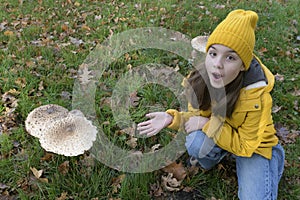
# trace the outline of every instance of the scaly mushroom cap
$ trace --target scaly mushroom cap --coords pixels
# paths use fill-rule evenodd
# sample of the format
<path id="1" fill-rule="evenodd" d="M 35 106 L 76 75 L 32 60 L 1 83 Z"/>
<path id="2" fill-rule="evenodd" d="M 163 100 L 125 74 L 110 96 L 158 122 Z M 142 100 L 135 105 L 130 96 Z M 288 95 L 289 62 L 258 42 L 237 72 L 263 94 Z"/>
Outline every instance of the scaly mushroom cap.
<path id="1" fill-rule="evenodd" d="M 36 108 L 29 113 L 25 121 L 25 127 L 27 132 L 31 135 L 40 138 L 43 134 L 47 128 L 47 125 L 57 120 L 64 118 L 68 115 L 68 110 L 65 108 L 61 106 L 53 104 L 50 104 L 42 106 Z"/>
<path id="2" fill-rule="evenodd" d="M 83 115 L 83 113 L 81 117 L 80 111 L 76 111 L 75 113 L 71 111 L 68 116 L 60 120 L 54 122 L 45 130 L 44 135 L 40 139 L 41 146 L 46 150 L 57 154 L 61 154 L 67 156 L 76 156 L 84 153 L 84 151 L 88 150 L 92 147 L 93 143 L 96 139 L 97 132 L 97 128 L 92 125 L 91 121 L 87 120 Z"/>

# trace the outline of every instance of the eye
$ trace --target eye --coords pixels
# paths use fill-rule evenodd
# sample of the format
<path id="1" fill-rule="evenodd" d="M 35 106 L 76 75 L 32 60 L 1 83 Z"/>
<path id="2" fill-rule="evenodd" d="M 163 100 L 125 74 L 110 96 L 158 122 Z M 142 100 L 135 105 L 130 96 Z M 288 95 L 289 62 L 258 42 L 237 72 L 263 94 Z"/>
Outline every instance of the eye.
<path id="1" fill-rule="evenodd" d="M 217 56 L 217 53 L 214 51 L 210 51 L 208 52 L 211 57 L 213 57 Z"/>
<path id="2" fill-rule="evenodd" d="M 226 60 L 231 61 L 235 61 L 239 58 L 237 56 L 233 55 L 228 55 L 226 58 Z"/>
<path id="3" fill-rule="evenodd" d="M 228 57 L 227 55 L 227 60 L 235 60 L 235 57 L 231 55 L 229 55 Z"/>

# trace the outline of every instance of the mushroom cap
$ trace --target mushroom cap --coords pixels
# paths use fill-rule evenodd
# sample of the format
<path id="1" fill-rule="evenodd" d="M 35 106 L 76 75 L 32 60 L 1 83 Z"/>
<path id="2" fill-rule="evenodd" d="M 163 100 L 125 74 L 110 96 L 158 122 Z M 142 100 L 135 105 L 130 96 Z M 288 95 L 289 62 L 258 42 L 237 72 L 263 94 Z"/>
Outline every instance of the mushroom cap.
<path id="1" fill-rule="evenodd" d="M 36 108 L 29 113 L 25 121 L 25 127 L 27 132 L 31 135 L 39 138 L 43 135 L 49 124 L 57 120 L 64 118 L 68 115 L 68 110 L 65 108 L 61 106 L 53 104 L 47 104 L 49 105 L 44 105 Z"/>
<path id="2" fill-rule="evenodd" d="M 88 150 L 92 147 L 93 143 L 96 139 L 97 132 L 97 128 L 88 120 L 83 116 L 78 115 L 78 112 L 74 113 L 70 112 L 68 116 L 62 119 L 53 122 L 44 133 L 43 137 L 40 138 L 40 142 L 42 147 L 47 151 L 67 156 L 76 156 L 84 153 L 84 151 Z"/>
<path id="3" fill-rule="evenodd" d="M 198 36 L 196 37 L 191 40 L 191 44 L 194 49 L 201 52 L 205 53 L 206 51 L 206 46 L 208 38 L 208 36 Z"/>

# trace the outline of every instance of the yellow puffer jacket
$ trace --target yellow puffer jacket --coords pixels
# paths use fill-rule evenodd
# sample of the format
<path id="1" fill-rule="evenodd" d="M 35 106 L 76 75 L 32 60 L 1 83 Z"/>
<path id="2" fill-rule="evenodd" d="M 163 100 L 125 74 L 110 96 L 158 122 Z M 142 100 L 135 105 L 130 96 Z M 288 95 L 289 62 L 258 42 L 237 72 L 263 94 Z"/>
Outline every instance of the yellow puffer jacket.
<path id="1" fill-rule="evenodd" d="M 223 149 L 236 155 L 239 156 L 251 157 L 253 153 L 259 154 L 271 160 L 272 152 L 272 147 L 278 143 L 278 137 L 275 135 L 276 131 L 274 127 L 271 113 L 272 107 L 272 99 L 270 93 L 274 85 L 274 77 L 267 67 L 263 65 L 259 59 L 257 59 L 263 70 L 268 83 L 264 86 L 250 89 L 242 88 L 231 118 L 220 119 L 219 117 L 211 116 L 211 111 L 203 111 L 192 108 L 190 104 L 188 107 L 190 109 L 186 112 L 182 112 L 172 109 L 165 111 L 173 116 L 173 122 L 167 127 L 177 130 L 192 116 L 198 116 L 209 117 L 210 119 L 205 125 L 202 130 L 209 137 L 213 138 L 216 144 Z"/>

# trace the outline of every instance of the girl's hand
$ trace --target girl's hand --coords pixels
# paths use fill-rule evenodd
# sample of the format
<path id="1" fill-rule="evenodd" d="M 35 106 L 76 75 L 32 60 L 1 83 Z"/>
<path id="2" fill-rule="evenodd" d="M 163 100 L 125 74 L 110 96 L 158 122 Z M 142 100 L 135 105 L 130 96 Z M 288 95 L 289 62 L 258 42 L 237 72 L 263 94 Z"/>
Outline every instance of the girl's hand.
<path id="1" fill-rule="evenodd" d="M 150 136 L 152 136 L 156 134 L 166 127 L 172 122 L 173 118 L 172 116 L 165 112 L 152 112 L 154 113 L 149 113 L 145 116 L 152 119 L 139 123 L 137 126 L 137 130 L 140 131 L 140 134 Z"/>
<path id="2" fill-rule="evenodd" d="M 187 133 L 189 133 L 193 131 L 200 130 L 202 129 L 205 124 L 209 121 L 209 118 L 204 117 L 200 116 L 192 116 L 194 117 L 190 117 L 189 119 L 185 124 L 185 129 Z"/>

